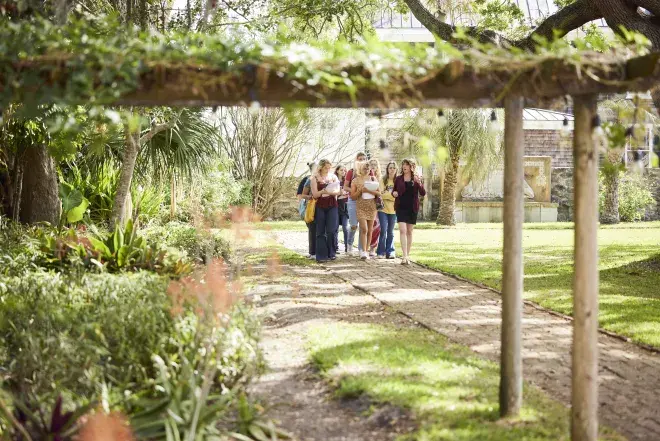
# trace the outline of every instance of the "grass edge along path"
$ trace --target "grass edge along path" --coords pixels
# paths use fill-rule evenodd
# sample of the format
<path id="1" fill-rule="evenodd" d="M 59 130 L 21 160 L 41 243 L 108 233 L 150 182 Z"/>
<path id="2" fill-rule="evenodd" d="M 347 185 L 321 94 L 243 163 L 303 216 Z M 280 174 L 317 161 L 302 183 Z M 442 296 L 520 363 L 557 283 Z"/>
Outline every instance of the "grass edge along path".
<path id="1" fill-rule="evenodd" d="M 660 222 L 600 227 L 599 233 L 600 306 L 599 315 L 599 326 L 608 334 L 634 342 L 647 349 L 660 348 L 660 291 L 656 290 L 660 283 Z M 412 260 L 423 266 L 493 290 L 499 293 L 501 288 L 501 224 L 470 224 L 449 228 L 438 227 L 422 229 L 417 232 L 416 242 L 411 253 Z M 523 259 L 525 269 L 524 298 L 545 310 L 568 316 L 572 315 L 573 232 L 569 225 L 551 229 L 543 224 L 532 224 L 524 228 Z"/>
<path id="2" fill-rule="evenodd" d="M 403 329 L 388 325 L 358 324 L 341 323 L 314 327 L 308 336 L 307 346 L 312 364 L 318 369 L 322 376 L 334 386 L 338 398 L 357 398 L 366 395 L 375 405 L 387 403 L 411 411 L 418 423 L 417 431 L 401 437 L 401 441 L 501 441 L 508 440 L 545 441 L 569 440 L 569 410 L 529 383 L 524 384 L 524 404 L 520 417 L 513 419 L 500 419 L 498 403 L 499 385 L 499 369 L 496 363 L 481 358 L 466 347 L 452 343 L 444 336 L 422 328 Z M 600 441 L 624 441 L 622 437 L 606 427 L 601 427 Z"/>

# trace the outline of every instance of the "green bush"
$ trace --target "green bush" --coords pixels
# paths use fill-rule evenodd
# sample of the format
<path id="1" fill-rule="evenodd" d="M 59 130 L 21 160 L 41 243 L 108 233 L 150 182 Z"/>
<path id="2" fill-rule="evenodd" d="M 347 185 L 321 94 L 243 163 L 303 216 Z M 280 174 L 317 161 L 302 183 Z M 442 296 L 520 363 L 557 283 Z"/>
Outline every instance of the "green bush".
<path id="1" fill-rule="evenodd" d="M 196 403 L 202 400 L 202 416 L 195 434 L 214 434 L 232 429 L 234 423 L 221 417 L 236 413 L 237 397 L 243 394 L 248 383 L 264 367 L 258 347 L 259 322 L 248 306 L 236 305 L 218 322 L 210 322 L 197 310 L 201 304 L 193 301 L 177 309 L 170 295 L 166 295 L 168 279 L 150 272 L 115 274 L 89 274 L 79 278 L 57 273 L 29 273 L 21 277 L 0 278 L 0 369 L 3 373 L 3 389 L 11 394 L 15 407 L 20 403 L 37 414 L 50 414 L 61 397 L 65 409 L 73 409 L 97 401 L 128 416 L 138 435 L 151 439 L 166 439 L 167 430 L 175 430 L 184 435 L 190 428 Z M 0 427 L 7 423 L 0 414 Z"/>
<path id="2" fill-rule="evenodd" d="M 6 371 L 6 382 L 12 392 L 20 396 L 38 397 L 46 403 L 52 403 L 61 393 L 68 402 L 88 399 L 96 395 L 101 384 L 108 383 L 126 386 L 131 384 L 146 383 L 154 376 L 151 354 L 163 352 L 175 330 L 175 325 L 170 312 L 171 305 L 166 294 L 167 279 L 148 272 L 118 275 L 106 274 L 90 274 L 77 278 L 62 274 L 41 272 L 0 279 L 0 333 L 3 337 L 0 364 Z"/>
<path id="3" fill-rule="evenodd" d="M 642 176 L 631 174 L 627 174 L 622 177 L 619 188 L 619 213 L 622 221 L 629 222 L 641 221 L 647 209 L 655 205 L 656 202 L 649 188 L 648 182 Z"/>
<path id="4" fill-rule="evenodd" d="M 83 173 L 75 163 L 68 163 L 63 166 L 62 176 L 62 180 L 81 192 L 89 202 L 87 209 L 87 221 L 94 222 L 107 222 L 111 214 L 117 187 L 119 175 L 119 171 L 109 166 L 104 166 L 93 176 L 88 173 Z"/>
<path id="5" fill-rule="evenodd" d="M 38 270 L 39 267 L 38 262 L 42 255 L 41 250 L 41 241 L 37 238 L 43 234 L 45 230 L 51 230 L 45 227 L 31 226 L 24 226 L 20 224 L 9 221 L 4 221 L 0 226 L 0 275 L 10 276 L 23 274 L 24 272 Z"/>
<path id="6" fill-rule="evenodd" d="M 236 180 L 228 169 L 228 164 L 221 163 L 212 171 L 203 177 L 192 182 L 184 198 L 178 202 L 175 220 L 190 223 L 196 218 L 200 218 L 215 221 L 219 215 L 227 215 L 231 206 L 250 205 L 252 200 L 250 183 Z M 169 206 L 161 212 L 161 222 L 165 223 L 171 219 Z M 166 197 L 170 199 L 169 191 Z"/>
<path id="7" fill-rule="evenodd" d="M 220 232 L 216 231 L 210 231 L 196 228 L 192 225 L 176 221 L 172 221 L 164 225 L 151 225 L 145 228 L 142 232 L 147 240 L 153 242 L 162 244 L 168 247 L 177 248 L 185 252 L 187 256 L 197 262 L 207 263 L 208 257 L 215 258 L 221 257 L 225 260 L 229 259 L 231 253 L 229 242 L 221 236 Z"/>
<path id="8" fill-rule="evenodd" d="M 654 206 L 656 202 L 650 189 L 649 184 L 644 176 L 631 173 L 621 172 L 618 192 L 619 212 L 620 220 L 624 222 L 634 222 L 642 220 L 646 210 Z M 605 189 L 603 183 L 602 174 L 599 180 L 600 184 L 599 199 L 599 210 L 602 214 L 605 198 Z"/>
<path id="9" fill-rule="evenodd" d="M 167 249 L 160 244 L 148 241 L 137 233 L 138 232 L 130 219 L 124 229 L 118 227 L 111 233 L 103 236 L 83 235 L 72 229 L 62 235 L 58 231 L 43 235 L 42 248 L 43 256 L 39 259 L 40 265 L 46 268 L 64 271 L 81 268 L 114 272 L 125 271 L 148 270 L 174 277 L 179 277 L 192 271 L 191 265 L 175 250 Z"/>

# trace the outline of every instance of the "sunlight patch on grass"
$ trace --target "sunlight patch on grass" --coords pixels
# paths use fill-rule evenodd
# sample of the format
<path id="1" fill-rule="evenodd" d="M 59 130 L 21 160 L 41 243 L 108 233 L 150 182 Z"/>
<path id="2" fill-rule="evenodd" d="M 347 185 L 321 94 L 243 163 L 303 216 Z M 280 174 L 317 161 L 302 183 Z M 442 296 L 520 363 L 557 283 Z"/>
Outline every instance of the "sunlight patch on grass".
<path id="1" fill-rule="evenodd" d="M 660 245 L 660 222 L 641 223 L 601 226 L 599 231 L 600 305 L 599 323 L 603 328 L 630 337 L 635 341 L 660 347 Z M 415 233 L 415 241 L 411 254 L 413 260 L 426 265 L 501 290 L 502 224 L 462 224 L 454 228 L 434 228 L 430 224 Z M 525 224 L 523 234 L 524 263 L 525 267 L 525 298 L 562 313 L 572 314 L 573 238 L 572 223 L 560 224 Z"/>
<path id="2" fill-rule="evenodd" d="M 309 335 L 308 346 L 312 361 L 324 377 L 335 385 L 337 397 L 352 399 L 366 394 L 374 403 L 387 403 L 407 409 L 414 414 L 419 424 L 415 432 L 400 439 L 405 440 L 499 441 L 524 439 L 530 441 L 569 440 L 569 414 L 567 409 L 530 385 L 525 385 L 524 396 L 525 406 L 517 419 L 500 420 L 498 408 L 499 372 L 496 364 L 480 358 L 466 348 L 450 343 L 441 335 L 422 329 L 399 329 L 393 326 L 342 323 L 314 328 Z M 602 428 L 601 440 L 622 440 L 608 430 Z"/>
<path id="3" fill-rule="evenodd" d="M 279 244 L 272 243 L 261 247 L 261 252 L 247 254 L 245 261 L 246 264 L 253 265 L 263 264 L 275 256 L 275 260 L 280 264 L 284 265 L 303 266 L 309 266 L 314 265 L 315 261 L 308 259 L 300 254 L 290 250 Z"/>

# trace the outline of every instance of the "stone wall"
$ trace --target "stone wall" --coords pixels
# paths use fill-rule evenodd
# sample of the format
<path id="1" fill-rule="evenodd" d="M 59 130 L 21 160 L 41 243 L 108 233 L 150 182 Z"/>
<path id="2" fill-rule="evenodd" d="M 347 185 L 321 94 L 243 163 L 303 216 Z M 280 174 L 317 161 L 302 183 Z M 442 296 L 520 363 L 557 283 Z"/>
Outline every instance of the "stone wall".
<path id="1" fill-rule="evenodd" d="M 573 215 L 573 168 L 564 168 L 560 169 L 552 169 L 551 186 L 551 202 L 558 204 L 558 216 L 557 220 L 560 222 L 567 222 L 572 221 Z"/>
<path id="2" fill-rule="evenodd" d="M 298 207 L 298 201 L 296 197 L 296 190 L 301 178 L 297 177 L 295 178 L 289 178 L 287 184 L 287 189 L 273 206 L 271 213 L 265 217 L 272 220 L 299 220 Z"/>
<path id="3" fill-rule="evenodd" d="M 562 136 L 560 131 L 556 130 L 546 130 L 524 129 L 525 156 L 548 156 L 552 157 L 552 168 L 568 168 L 572 167 L 572 135 Z"/>

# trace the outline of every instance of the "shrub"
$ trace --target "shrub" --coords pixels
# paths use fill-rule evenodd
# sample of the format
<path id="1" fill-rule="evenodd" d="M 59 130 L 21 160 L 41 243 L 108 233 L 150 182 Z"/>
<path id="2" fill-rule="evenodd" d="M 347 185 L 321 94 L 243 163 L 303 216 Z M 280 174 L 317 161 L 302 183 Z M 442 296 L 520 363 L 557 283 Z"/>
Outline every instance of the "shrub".
<path id="1" fill-rule="evenodd" d="M 258 347 L 259 323 L 247 305 L 236 305 L 223 313 L 221 321 L 209 321 L 198 310 L 200 302 L 177 303 L 167 293 L 167 278 L 146 272 L 115 274 L 89 274 L 79 278 L 57 273 L 33 273 L 23 277 L 0 278 L 0 332 L 4 337 L 0 342 L 0 365 L 5 381 L 3 387 L 12 393 L 15 407 L 19 404 L 37 414 L 52 414 L 60 397 L 65 409 L 79 408 L 97 400 L 128 415 L 138 435 L 150 439 L 166 439 L 166 432 L 171 429 L 183 434 L 190 429 L 196 403 L 203 401 L 196 434 L 219 434 L 234 424 L 222 417 L 234 413 L 238 395 L 242 395 L 251 378 L 262 370 L 263 364 Z M 218 283 L 203 285 L 217 287 Z"/>
<path id="2" fill-rule="evenodd" d="M 170 314 L 171 305 L 165 293 L 168 279 L 146 272 L 119 275 L 105 274 L 88 274 L 79 279 L 63 274 L 41 272 L 0 279 L 0 332 L 3 336 L 0 365 L 7 370 L 7 382 L 11 390 L 21 396 L 39 397 L 46 403 L 52 403 L 61 393 L 68 402 L 95 396 L 100 385 L 104 383 L 127 385 L 134 383 L 144 383 L 154 376 L 151 358 L 153 353 L 161 353 L 175 330 L 174 321 Z"/>
<path id="3" fill-rule="evenodd" d="M 621 221 L 626 222 L 633 222 L 640 221 L 643 217 L 647 209 L 653 207 L 656 203 L 647 181 L 643 176 L 631 173 L 627 173 L 621 172 L 618 191 L 619 213 Z M 605 195 L 605 189 L 603 183 L 602 174 L 599 180 L 600 181 L 599 202 L 599 211 L 602 213 L 604 205 Z"/>
<path id="4" fill-rule="evenodd" d="M 24 272 L 38 269 L 38 261 L 42 255 L 41 250 L 41 243 L 38 237 L 46 231 L 51 231 L 47 227 L 29 226 L 25 226 L 9 221 L 5 221 L 0 227 L 0 275 L 10 276 L 23 274 Z"/>
<path id="5" fill-rule="evenodd" d="M 214 221 L 220 216 L 227 214 L 232 206 L 250 205 L 252 199 L 250 183 L 236 180 L 228 170 L 226 164 L 219 164 L 215 169 L 203 177 L 194 181 L 185 195 L 178 203 L 175 220 L 170 218 L 170 207 L 165 207 L 161 213 L 161 222 L 165 223 L 171 220 L 189 223 L 193 222 L 195 218 L 202 218 L 207 220 Z M 170 196 L 168 191 L 167 195 L 168 201 Z"/>
<path id="6" fill-rule="evenodd" d="M 138 234 L 130 219 L 124 229 L 118 227 L 110 234 L 98 237 L 81 235 L 72 229 L 63 235 L 52 233 L 44 235 L 42 248 L 43 256 L 40 260 L 41 265 L 47 268 L 59 270 L 68 270 L 72 268 L 78 268 L 106 270 L 111 272 L 126 271 L 134 271 L 143 269 L 176 277 L 189 273 L 192 266 L 187 262 L 174 250 L 168 250 L 160 245 L 148 242 Z"/>
<path id="7" fill-rule="evenodd" d="M 168 247 L 177 248 L 185 252 L 187 256 L 197 262 L 207 263 L 208 257 L 214 258 L 221 257 L 225 260 L 230 259 L 230 246 L 228 241 L 222 237 L 220 232 L 199 229 L 189 224 L 182 223 L 177 221 L 173 221 L 163 225 L 150 225 L 142 231 L 145 237 L 150 241 L 162 244 Z"/>
<path id="8" fill-rule="evenodd" d="M 629 222 L 641 221 L 647 209 L 655 205 L 656 202 L 645 178 L 639 175 L 627 174 L 621 180 L 619 190 L 619 213 L 622 221 Z"/>

